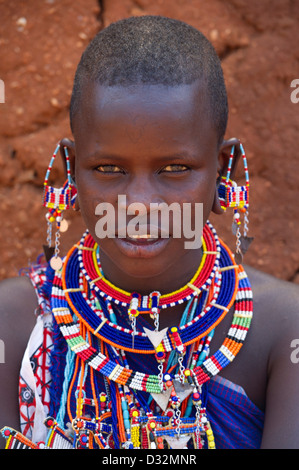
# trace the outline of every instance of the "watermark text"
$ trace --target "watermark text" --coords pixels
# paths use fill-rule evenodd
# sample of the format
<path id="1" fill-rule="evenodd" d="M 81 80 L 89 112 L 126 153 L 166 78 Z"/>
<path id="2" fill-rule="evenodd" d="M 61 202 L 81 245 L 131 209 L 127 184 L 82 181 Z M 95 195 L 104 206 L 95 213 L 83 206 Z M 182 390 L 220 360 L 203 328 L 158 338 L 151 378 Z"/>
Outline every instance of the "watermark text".
<path id="1" fill-rule="evenodd" d="M 0 79 L 0 103 L 5 103 L 5 86 L 4 81 Z"/>
<path id="2" fill-rule="evenodd" d="M 3 340 L 0 340 L 0 364 L 3 363 L 1 364 L 5 363 L 5 345 Z"/>
<path id="3" fill-rule="evenodd" d="M 96 235 L 99 239 L 108 238 L 137 238 L 139 237 L 151 239 L 162 238 L 185 238 L 184 247 L 187 249 L 196 249 L 200 248 L 202 243 L 203 221 L 203 203 L 179 203 L 175 202 L 169 205 L 165 203 L 150 203 L 148 208 L 142 203 L 138 202 L 127 205 L 126 200 L 126 195 L 118 195 L 117 210 L 112 203 L 104 202 L 97 204 L 95 211 L 95 215 L 101 216 L 96 224 L 95 231 Z"/>
<path id="4" fill-rule="evenodd" d="M 291 93 L 290 97 L 291 101 L 291 102 L 295 104 L 299 102 L 299 79 L 293 79 L 290 85 L 291 88 L 295 88 Z"/>

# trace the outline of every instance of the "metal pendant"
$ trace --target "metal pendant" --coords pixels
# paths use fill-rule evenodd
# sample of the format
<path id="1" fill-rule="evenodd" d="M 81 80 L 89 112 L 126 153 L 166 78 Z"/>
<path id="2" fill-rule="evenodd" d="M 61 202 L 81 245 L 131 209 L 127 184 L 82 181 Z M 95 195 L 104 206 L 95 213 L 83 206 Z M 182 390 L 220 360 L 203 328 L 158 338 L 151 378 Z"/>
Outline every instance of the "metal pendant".
<path id="1" fill-rule="evenodd" d="M 235 261 L 237 265 L 242 264 L 243 260 L 243 256 L 245 255 L 254 239 L 253 237 L 242 236 L 242 234 L 239 238 L 239 251 L 235 253 Z"/>
<path id="2" fill-rule="evenodd" d="M 155 349 L 159 346 L 163 339 L 168 329 L 169 328 L 164 328 L 163 330 L 159 331 L 154 331 L 147 328 L 143 327 L 143 329 Z"/>
<path id="3" fill-rule="evenodd" d="M 61 269 L 63 265 L 62 259 L 59 257 L 53 256 L 50 261 L 50 264 L 53 270 L 57 271 Z"/>
<path id="4" fill-rule="evenodd" d="M 241 236 L 240 239 L 240 243 L 241 243 L 240 247 L 243 255 L 245 255 L 254 239 L 254 237 Z"/>
<path id="5" fill-rule="evenodd" d="M 162 411 L 166 411 L 169 401 L 172 390 L 172 387 L 169 387 L 168 389 L 160 393 L 151 393 L 151 395 L 158 405 L 162 410 Z"/>
<path id="6" fill-rule="evenodd" d="M 62 220 L 60 223 L 60 225 L 59 229 L 61 233 L 63 233 L 67 231 L 69 226 L 69 224 L 67 220 L 63 219 Z"/>
<path id="7" fill-rule="evenodd" d="M 53 257 L 55 248 L 53 247 L 47 246 L 49 245 L 43 245 L 43 249 L 46 261 L 49 262 L 51 259 Z"/>
<path id="8" fill-rule="evenodd" d="M 188 397 L 194 391 L 194 387 L 191 384 L 187 383 L 182 384 L 182 383 L 174 379 L 173 384 L 177 395 L 180 399 L 181 404 L 182 403 L 184 399 Z"/>
<path id="9" fill-rule="evenodd" d="M 235 261 L 237 265 L 238 265 L 242 264 L 243 260 L 243 256 L 241 252 L 236 252 L 234 258 L 235 256 Z"/>
<path id="10" fill-rule="evenodd" d="M 177 437 L 169 436 L 164 436 L 164 438 L 167 442 L 171 449 L 181 449 L 185 448 L 187 444 L 191 437 L 191 436 L 187 434 L 188 435 L 184 434 L 186 435 L 181 435 Z"/>

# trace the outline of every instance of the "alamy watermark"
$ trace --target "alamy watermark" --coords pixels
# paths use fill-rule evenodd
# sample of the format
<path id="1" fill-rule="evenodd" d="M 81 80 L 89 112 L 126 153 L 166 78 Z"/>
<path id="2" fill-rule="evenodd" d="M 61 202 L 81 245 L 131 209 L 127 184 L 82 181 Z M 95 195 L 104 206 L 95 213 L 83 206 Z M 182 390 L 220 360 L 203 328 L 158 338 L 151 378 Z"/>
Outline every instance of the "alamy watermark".
<path id="1" fill-rule="evenodd" d="M 5 86 L 4 81 L 0 79 L 0 103 L 5 103 Z"/>
<path id="2" fill-rule="evenodd" d="M 299 363 L 299 339 L 293 339 L 291 342 L 290 347 L 293 349 L 290 356 L 290 359 L 293 364 L 295 364 Z"/>
<path id="3" fill-rule="evenodd" d="M 96 224 L 95 231 L 96 235 L 99 239 L 108 238 L 134 238 L 132 239 L 144 238 L 151 240 L 159 238 L 185 238 L 184 247 L 190 249 L 196 249 L 200 248 L 202 244 L 203 220 L 203 203 L 179 203 L 175 202 L 169 205 L 165 203 L 150 203 L 148 209 L 143 203 L 135 202 L 127 205 L 125 195 L 118 195 L 118 202 L 116 211 L 113 204 L 106 202 L 98 203 L 95 209 L 95 215 L 102 216 Z"/>
<path id="4" fill-rule="evenodd" d="M 297 104 L 299 101 L 299 79 L 293 79 L 290 85 L 291 88 L 295 88 L 291 93 L 290 98 L 292 103 Z"/>
<path id="5" fill-rule="evenodd" d="M 5 363 L 5 345 L 3 340 L 0 340 L 0 364 L 3 363 Z"/>

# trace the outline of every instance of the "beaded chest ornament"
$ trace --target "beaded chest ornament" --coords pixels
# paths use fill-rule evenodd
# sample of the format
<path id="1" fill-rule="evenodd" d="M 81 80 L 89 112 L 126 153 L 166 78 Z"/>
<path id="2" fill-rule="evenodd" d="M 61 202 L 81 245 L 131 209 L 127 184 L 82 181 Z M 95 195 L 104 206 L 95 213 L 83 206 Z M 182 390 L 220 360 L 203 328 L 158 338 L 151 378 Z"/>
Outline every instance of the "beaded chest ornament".
<path id="1" fill-rule="evenodd" d="M 73 367 L 66 365 L 66 370 L 74 371 L 69 377 L 65 376 L 64 387 L 67 393 L 61 404 L 56 420 L 49 417 L 47 424 L 52 423 L 46 443 L 39 443 L 39 447 L 112 448 L 197 448 L 215 448 L 214 434 L 207 416 L 204 385 L 236 357 L 246 337 L 252 317 L 252 292 L 246 275 L 242 267 L 235 264 L 234 257 L 224 243 L 218 239 L 214 228 L 208 222 L 203 234 L 204 262 L 189 283 L 177 291 L 164 296 L 154 295 L 147 308 L 162 309 L 185 301 L 186 307 L 179 326 L 167 328 L 159 338 L 149 335 L 150 328 L 137 329 L 134 347 L 132 343 L 132 325 L 122 326 L 118 324 L 119 308 L 129 317 L 128 311 L 134 296 L 110 284 L 101 272 L 98 247 L 87 232 L 68 254 L 64 262 L 63 269 L 56 272 L 53 284 L 51 302 L 54 318 L 72 353 Z M 231 327 L 222 345 L 213 355 L 209 356 L 210 343 L 216 326 L 234 305 L 234 312 Z M 158 371 L 154 374 L 135 370 L 130 364 L 132 354 L 139 358 L 153 357 Z M 141 298 L 137 319 L 142 316 L 144 303 Z M 71 436 L 65 431 L 67 419 L 71 424 Z M 15 434 L 9 440 L 10 444 L 19 438 Z M 5 434 L 9 436 L 10 430 L 5 427 Z"/>
<path id="2" fill-rule="evenodd" d="M 212 449 L 215 445 L 212 429 L 209 423 L 202 394 L 202 386 L 235 358 L 244 341 L 252 318 L 252 304 L 251 291 L 245 271 L 234 263 L 234 259 L 226 246 L 220 240 L 218 251 L 213 252 L 214 262 L 204 276 L 202 268 L 189 284 L 195 285 L 197 290 L 192 289 L 188 284 L 178 292 L 159 297 L 162 308 L 179 301 L 188 302 L 188 314 L 193 311 L 187 322 L 162 332 L 157 341 L 153 340 L 147 329 L 137 331 L 134 346 L 130 340 L 134 330 L 117 325 L 115 307 L 121 305 L 128 311 L 135 297 L 113 286 L 103 276 L 98 276 L 97 270 L 91 271 L 92 259 L 96 259 L 97 246 L 86 233 L 83 240 L 69 252 L 62 271 L 55 275 L 51 309 L 64 337 L 80 362 L 101 374 L 109 385 L 109 393 L 102 402 L 102 433 L 96 425 L 97 419 L 89 421 L 77 407 L 75 419 L 75 432 L 77 444 L 82 433 L 92 434 L 95 443 L 102 448 L 120 447 L 139 448 L 145 447 L 156 448 L 181 448 L 192 442 L 193 447 L 200 448 L 206 445 Z M 215 328 L 234 303 L 235 309 L 232 324 L 226 339 L 218 351 L 209 358 L 209 345 Z M 131 369 L 128 362 L 130 353 L 148 355 L 153 354 L 157 363 L 157 373 L 153 375 Z M 140 400 L 140 392 L 149 394 L 153 404 L 152 409 Z M 113 428 L 113 414 L 111 406 L 114 402 L 117 410 L 118 435 Z M 210 236 L 217 245 L 210 224 L 205 229 L 204 238 L 206 246 Z M 97 337 L 102 345 L 99 351 L 91 342 L 91 337 Z M 107 306 L 106 312 L 100 306 L 99 299 L 102 306 Z M 99 266 L 98 261 L 92 266 Z M 207 291 L 201 289 L 208 286 Z"/>

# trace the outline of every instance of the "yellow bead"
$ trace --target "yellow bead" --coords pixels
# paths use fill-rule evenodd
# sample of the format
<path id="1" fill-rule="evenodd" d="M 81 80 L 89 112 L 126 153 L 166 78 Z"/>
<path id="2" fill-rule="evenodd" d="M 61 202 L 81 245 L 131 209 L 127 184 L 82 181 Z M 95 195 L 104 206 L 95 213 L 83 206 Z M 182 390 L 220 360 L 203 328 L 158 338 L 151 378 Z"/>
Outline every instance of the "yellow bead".
<path id="1" fill-rule="evenodd" d="M 106 401 L 106 397 L 104 396 L 100 396 L 100 402 L 105 402 Z"/>
<path id="2" fill-rule="evenodd" d="M 132 413 L 133 418 L 134 417 L 138 417 L 139 414 L 138 411 L 134 410 Z"/>

